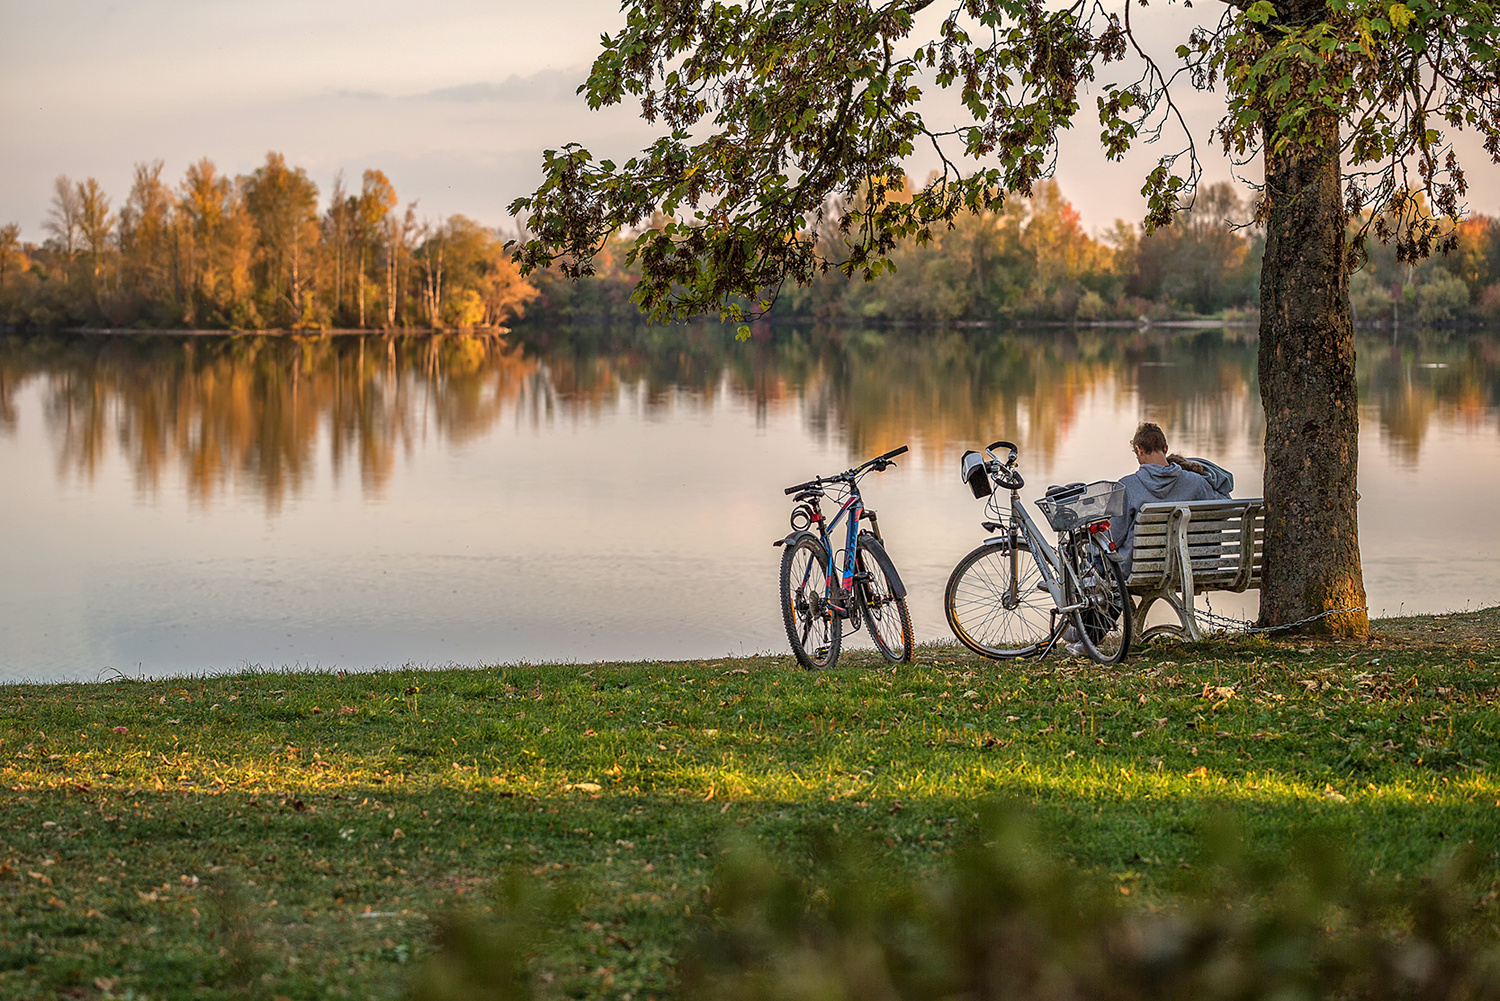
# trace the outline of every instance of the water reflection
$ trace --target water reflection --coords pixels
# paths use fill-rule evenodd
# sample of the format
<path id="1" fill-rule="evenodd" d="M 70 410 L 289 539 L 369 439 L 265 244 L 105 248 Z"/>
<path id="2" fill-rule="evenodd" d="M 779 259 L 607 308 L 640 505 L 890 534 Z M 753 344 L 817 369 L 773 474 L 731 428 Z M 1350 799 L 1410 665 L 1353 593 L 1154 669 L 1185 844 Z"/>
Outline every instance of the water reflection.
<path id="1" fill-rule="evenodd" d="M 539 366 L 498 337 L 435 335 L 425 337 L 241 337 L 53 338 L 8 342 L 0 351 L 0 412 L 14 430 L 14 408 L 6 404 L 32 378 L 44 382 L 44 418 L 56 445 L 58 474 L 93 480 L 112 445 L 130 462 L 138 490 L 155 493 L 168 469 L 180 467 L 188 495 L 207 504 L 228 487 L 250 486 L 272 511 L 304 489 L 316 466 L 316 450 L 324 440 L 335 477 L 355 462 L 365 490 L 378 493 L 390 479 L 397 454 L 429 430 L 458 442 L 484 433 L 525 390 Z"/>
<path id="2" fill-rule="evenodd" d="M 508 341 L 497 336 L 429 335 L 50 338 L 10 339 L 0 344 L 0 431 L 15 433 L 17 391 L 33 379 L 45 385 L 44 412 L 60 475 L 90 480 L 111 448 L 129 460 L 138 490 L 155 493 L 169 468 L 180 468 L 188 495 L 205 505 L 231 487 L 258 491 L 270 512 L 305 489 L 324 447 L 336 478 L 353 463 L 365 491 L 377 495 L 391 478 L 396 458 L 429 433 L 458 444 L 482 436 L 507 417 L 536 425 L 584 420 L 616 406 L 627 389 L 636 392 L 646 417 L 683 402 L 711 408 L 722 393 L 749 402 L 761 424 L 773 407 L 799 402 L 807 433 L 822 442 L 844 440 L 851 457 L 912 437 L 915 451 L 939 462 L 945 445 L 1007 435 L 1045 464 L 1077 429 L 1083 399 L 1102 392 L 1137 394 L 1153 417 L 1169 427 L 1192 428 L 1203 447 L 1216 454 L 1262 437 L 1253 331 L 1053 330 L 998 334 L 976 330 L 917 334 L 829 328 L 784 330 L 738 345 L 718 326 L 538 330 Z M 1361 344 L 1359 377 L 1366 421 L 1374 420 L 1395 462 L 1411 467 L 1433 420 L 1474 428 L 1495 424 L 1500 384 L 1500 341 L 1490 334 L 1462 337 L 1430 333 L 1395 343 L 1375 339 Z"/>
<path id="3" fill-rule="evenodd" d="M 1500 398 L 1500 339 L 1489 333 L 1473 336 L 1456 336 L 1438 331 L 1406 341 L 1369 341 L 1363 344 L 1359 360 L 1359 383 L 1364 420 L 1375 418 L 1393 461 L 1408 469 L 1416 469 L 1419 451 L 1434 422 L 1458 426 L 1472 432 L 1491 426 L 1500 428 L 1496 408 Z"/>

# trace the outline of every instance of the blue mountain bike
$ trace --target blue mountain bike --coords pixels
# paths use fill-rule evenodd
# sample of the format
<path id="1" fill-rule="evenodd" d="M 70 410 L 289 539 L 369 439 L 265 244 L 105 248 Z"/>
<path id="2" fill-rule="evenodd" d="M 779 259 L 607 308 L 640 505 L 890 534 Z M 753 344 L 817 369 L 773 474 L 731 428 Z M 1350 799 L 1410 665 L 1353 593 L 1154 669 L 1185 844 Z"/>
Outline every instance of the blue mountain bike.
<path id="1" fill-rule="evenodd" d="M 799 663 L 808 670 L 831 668 L 838 659 L 846 627 L 851 636 L 864 624 L 882 655 L 894 664 L 910 661 L 913 647 L 912 628 L 905 597 L 906 589 L 881 540 L 875 511 L 864 508 L 857 481 L 866 474 L 896 465 L 891 459 L 909 450 L 902 446 L 840 474 L 817 478 L 785 489 L 785 493 L 794 497 L 790 534 L 774 544 L 783 548 L 780 576 L 780 598 L 787 635 Z M 821 502 L 829 496 L 839 508 L 830 520 L 824 515 Z M 845 524 L 843 547 L 834 546 L 833 535 L 841 521 Z M 861 521 L 868 521 L 868 530 L 858 527 Z"/>

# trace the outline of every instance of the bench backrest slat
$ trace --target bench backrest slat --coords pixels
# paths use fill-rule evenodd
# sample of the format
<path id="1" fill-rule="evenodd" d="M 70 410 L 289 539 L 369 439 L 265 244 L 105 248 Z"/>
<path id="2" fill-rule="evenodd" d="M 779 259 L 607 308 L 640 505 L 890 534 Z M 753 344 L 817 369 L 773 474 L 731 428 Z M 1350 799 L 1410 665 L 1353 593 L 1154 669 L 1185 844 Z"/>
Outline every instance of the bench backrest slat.
<path id="1" fill-rule="evenodd" d="M 1259 498 L 1246 499 L 1153 503 L 1142 506 L 1134 528 L 1134 551 L 1129 589 L 1140 593 L 1166 586 L 1179 586 L 1184 557 L 1196 590 L 1221 589 L 1240 591 L 1259 585 L 1261 551 L 1264 535 L 1264 502 Z"/>

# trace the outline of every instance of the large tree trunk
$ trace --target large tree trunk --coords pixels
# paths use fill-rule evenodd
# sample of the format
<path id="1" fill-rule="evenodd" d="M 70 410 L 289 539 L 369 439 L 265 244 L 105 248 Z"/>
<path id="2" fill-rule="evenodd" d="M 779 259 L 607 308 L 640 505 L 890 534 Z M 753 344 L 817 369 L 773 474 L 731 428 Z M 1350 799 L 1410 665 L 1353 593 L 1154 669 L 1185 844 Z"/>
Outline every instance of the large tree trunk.
<path id="1" fill-rule="evenodd" d="M 1266 129 L 1266 242 L 1261 282 L 1259 381 L 1266 422 L 1264 489 L 1267 504 L 1260 625 L 1285 625 L 1319 613 L 1341 610 L 1300 627 L 1301 631 L 1357 638 L 1369 636 L 1357 527 L 1358 403 L 1346 257 L 1346 216 L 1342 198 L 1337 120 L 1328 118 L 1318 128 L 1318 144 L 1302 143 L 1274 153 L 1275 136 Z"/>

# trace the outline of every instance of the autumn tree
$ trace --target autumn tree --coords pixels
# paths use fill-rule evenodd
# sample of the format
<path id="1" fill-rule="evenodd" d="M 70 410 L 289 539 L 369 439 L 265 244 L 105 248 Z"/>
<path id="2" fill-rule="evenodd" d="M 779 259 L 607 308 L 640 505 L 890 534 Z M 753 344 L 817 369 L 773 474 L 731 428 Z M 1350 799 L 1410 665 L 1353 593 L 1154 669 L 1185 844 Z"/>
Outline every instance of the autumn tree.
<path id="1" fill-rule="evenodd" d="M 111 200 L 94 177 L 90 177 L 77 185 L 78 207 L 78 229 L 85 260 L 88 266 L 87 279 L 96 308 L 102 311 L 109 270 L 115 256 L 112 241 L 118 219 L 111 210 Z"/>
<path id="2" fill-rule="evenodd" d="M 497 233 L 462 215 L 453 215 L 437 227 L 432 227 L 414 251 L 427 321 L 434 327 L 496 327 L 520 316 L 537 294 L 536 289 L 522 277 Z"/>
<path id="3" fill-rule="evenodd" d="M 891 250 L 902 237 L 929 238 L 961 214 L 994 208 L 1010 192 L 1029 197 L 1054 164 L 1057 131 L 1081 121 L 1084 87 L 1093 89 L 1104 151 L 1112 158 L 1174 124 L 1187 142 L 1163 154 L 1144 179 L 1148 226 L 1162 225 L 1191 193 L 1200 172 L 1193 139 L 1179 113 L 1179 87 L 1224 88 L 1229 107 L 1213 134 L 1237 160 L 1261 159 L 1266 179 L 1258 207 L 1267 243 L 1261 276 L 1260 384 L 1267 423 L 1264 478 L 1267 508 L 1261 623 L 1284 626 L 1321 615 L 1304 628 L 1357 638 L 1369 632 L 1356 527 L 1358 406 L 1347 282 L 1358 252 L 1345 231 L 1351 208 L 1373 203 L 1400 208 L 1410 187 L 1425 189 L 1443 214 L 1457 216 L 1465 182 L 1442 128 L 1475 128 L 1500 159 L 1500 90 L 1496 78 L 1500 22 L 1491 3 L 1366 0 L 1227 0 L 1181 39 L 1174 66 L 1152 60 L 1130 21 L 1129 3 L 1114 11 L 1085 0 L 964 0 L 939 6 L 934 0 L 625 0 L 626 27 L 606 38 L 583 90 L 595 109 L 633 98 L 663 135 L 640 155 L 618 165 L 573 144 L 545 154 L 541 187 L 512 205 L 534 232 L 517 254 L 526 270 L 559 261 L 570 274 L 586 274 L 602 241 L 661 212 L 674 222 L 640 232 L 633 250 L 643 269 L 637 301 L 656 318 L 763 308 L 787 279 L 805 284 L 830 267 L 871 278 L 889 266 Z M 942 167 L 910 200 L 855 199 L 863 185 L 898 190 L 919 143 Z M 930 123 L 919 102 L 930 87 L 957 91 L 966 121 Z M 849 205 L 832 246 L 817 237 L 834 193 Z M 1400 252 L 1413 258 L 1434 250 L 1437 233 L 1409 227 Z"/>
<path id="4" fill-rule="evenodd" d="M 309 318 L 312 297 L 308 295 L 313 259 L 319 240 L 316 211 L 318 190 L 303 168 L 289 168 L 281 153 L 269 152 L 263 165 L 245 179 L 244 188 L 246 206 L 255 223 L 259 239 L 257 252 L 263 301 L 263 313 L 268 320 L 289 327 L 303 326 Z"/>
<path id="5" fill-rule="evenodd" d="M 182 247 L 180 254 L 188 320 L 196 325 L 259 327 L 259 312 L 255 309 L 252 271 L 258 232 L 246 206 L 242 188 L 220 172 L 207 157 L 189 166 L 177 192 L 176 230 Z"/>
<path id="6" fill-rule="evenodd" d="M 336 174 L 330 194 L 329 206 L 322 219 L 323 241 L 330 257 L 333 270 L 332 313 L 335 323 L 349 326 L 348 298 L 345 291 L 353 274 L 357 253 L 357 200 L 346 191 L 342 171 Z"/>
<path id="7" fill-rule="evenodd" d="M 55 249 L 71 262 L 80 245 L 80 221 L 81 209 L 77 186 L 65 175 L 60 175 L 54 180 L 53 195 L 44 227 L 51 237 L 51 241 Z"/>
<path id="8" fill-rule="evenodd" d="M 1128 287 L 1131 294 L 1150 299 L 1162 298 L 1204 314 L 1253 302 L 1259 257 L 1256 235 L 1245 228 L 1249 215 L 1232 183 L 1220 182 L 1199 188 L 1190 205 L 1179 211 L 1170 224 L 1140 238 L 1134 254 L 1133 270 Z"/>
<path id="9" fill-rule="evenodd" d="M 366 280 L 370 268 L 377 263 L 381 264 L 382 276 L 386 271 L 383 254 L 391 227 L 391 215 L 398 202 L 396 192 L 387 177 L 379 170 L 365 170 L 362 177 L 362 187 L 355 206 L 356 239 L 359 253 L 357 298 L 359 327 L 366 327 Z"/>
<path id="10" fill-rule="evenodd" d="M 14 276 L 26 269 L 29 263 L 21 249 L 19 224 L 10 223 L 0 227 L 0 292 L 4 292 L 8 282 L 13 282 Z"/>
<path id="11" fill-rule="evenodd" d="M 1084 231 L 1078 211 L 1063 195 L 1056 181 L 1049 178 L 1035 185 L 1029 201 L 1028 217 L 1023 230 L 1023 244 L 1031 253 L 1036 262 L 1030 295 L 1036 311 L 1043 315 L 1070 318 L 1074 316 L 1083 292 L 1081 280 L 1085 275 L 1106 271 L 1111 264 L 1109 250 Z"/>
<path id="12" fill-rule="evenodd" d="M 161 177 L 162 160 L 136 164 L 131 190 L 119 214 L 119 236 L 121 283 L 142 306 L 154 306 L 167 320 L 174 311 L 179 299 L 178 243 L 173 223 L 175 197 Z"/>

